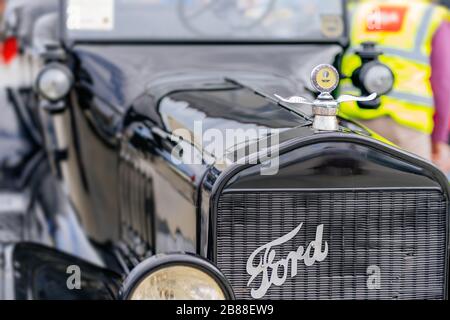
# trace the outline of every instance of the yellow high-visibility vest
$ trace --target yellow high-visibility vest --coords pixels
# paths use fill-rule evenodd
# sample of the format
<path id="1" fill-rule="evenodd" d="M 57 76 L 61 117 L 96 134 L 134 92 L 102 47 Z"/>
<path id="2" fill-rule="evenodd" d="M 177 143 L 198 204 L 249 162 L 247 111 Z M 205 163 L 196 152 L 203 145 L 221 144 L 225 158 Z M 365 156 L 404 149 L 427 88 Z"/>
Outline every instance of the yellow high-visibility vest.
<path id="1" fill-rule="evenodd" d="M 346 103 L 341 105 L 341 113 L 351 118 L 356 119 L 368 120 L 385 116 L 390 116 L 398 123 L 428 134 L 432 132 L 434 125 L 433 117 L 435 112 L 433 94 L 430 81 L 431 72 L 430 59 L 433 36 L 444 21 L 449 20 L 449 13 L 446 8 L 422 1 L 413 1 L 397 0 L 384 2 L 372 1 L 360 3 L 351 8 L 349 17 L 351 24 L 351 46 L 344 56 L 342 63 L 342 73 L 350 77 L 354 70 L 361 66 L 360 58 L 355 54 L 355 50 L 361 47 L 361 43 L 368 41 L 375 42 L 384 53 L 379 60 L 391 68 L 395 76 L 393 91 L 381 98 L 381 105 L 378 109 L 372 110 L 359 108 L 356 103 Z M 343 79 L 341 83 L 341 93 L 360 95 L 361 91 L 353 86 L 350 79 Z"/>

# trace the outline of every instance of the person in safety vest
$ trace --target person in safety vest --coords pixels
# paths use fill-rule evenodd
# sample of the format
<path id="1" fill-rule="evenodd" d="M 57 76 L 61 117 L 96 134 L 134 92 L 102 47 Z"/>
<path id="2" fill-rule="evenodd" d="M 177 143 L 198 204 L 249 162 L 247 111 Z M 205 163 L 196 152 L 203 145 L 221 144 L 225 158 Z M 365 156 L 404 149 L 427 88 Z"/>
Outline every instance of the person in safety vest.
<path id="1" fill-rule="evenodd" d="M 430 160 L 441 166 L 450 160 L 447 142 L 447 126 L 450 116 L 450 14 L 447 8 L 425 0 L 367 0 L 349 2 L 349 13 L 351 45 L 342 62 L 342 73 L 347 76 L 351 76 L 354 70 L 361 66 L 361 59 L 354 53 L 365 42 L 375 42 L 383 54 L 379 59 L 392 69 L 395 77 L 393 91 L 382 97 L 380 107 L 375 109 L 363 109 L 355 103 L 346 103 L 341 106 L 341 113 L 345 116 L 355 119 L 384 136 L 402 148 Z M 344 79 L 341 84 L 341 92 L 359 95 L 360 91 L 353 86 L 351 79 Z"/>

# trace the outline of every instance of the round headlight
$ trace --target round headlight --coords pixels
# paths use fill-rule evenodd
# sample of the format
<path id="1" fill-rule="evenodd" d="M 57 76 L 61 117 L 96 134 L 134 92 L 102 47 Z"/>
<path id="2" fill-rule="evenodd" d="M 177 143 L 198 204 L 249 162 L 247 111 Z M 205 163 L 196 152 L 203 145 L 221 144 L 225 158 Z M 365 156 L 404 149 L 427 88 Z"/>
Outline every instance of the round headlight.
<path id="1" fill-rule="evenodd" d="M 362 82 L 365 89 L 370 93 L 377 93 L 379 96 L 387 94 L 388 92 L 392 90 L 394 83 L 394 76 L 390 68 L 383 64 L 379 63 L 370 63 L 364 67 L 362 73 Z"/>
<path id="2" fill-rule="evenodd" d="M 208 261 L 196 256 L 183 254 L 172 254 L 170 255 L 159 255 L 146 260 L 137 266 L 130 274 L 125 281 L 122 290 L 122 298 L 130 300 L 220 300 L 233 299 L 234 295 L 228 282 L 222 273 Z"/>
<path id="3" fill-rule="evenodd" d="M 37 90 L 40 95 L 47 99 L 51 101 L 57 101 L 65 97 L 69 92 L 73 84 L 73 76 L 69 69 L 63 65 L 55 63 L 47 66 L 40 72 L 37 78 L 36 85 Z"/>

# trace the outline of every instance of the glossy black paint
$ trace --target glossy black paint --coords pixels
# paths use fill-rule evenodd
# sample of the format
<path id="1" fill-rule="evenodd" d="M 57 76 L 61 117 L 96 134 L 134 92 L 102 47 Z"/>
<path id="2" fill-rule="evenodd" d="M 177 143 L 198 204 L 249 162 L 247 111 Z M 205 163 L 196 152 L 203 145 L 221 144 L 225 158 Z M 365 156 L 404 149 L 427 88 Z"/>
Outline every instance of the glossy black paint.
<path id="1" fill-rule="evenodd" d="M 121 276 L 111 271 L 94 266 L 82 260 L 53 249 L 39 245 L 34 244 L 20 243 L 6 248 L 5 253 L 6 265 L 4 269 L 8 275 L 5 279 L 11 284 L 5 287 L 11 291 L 7 293 L 7 298 L 21 300 L 86 300 L 97 299 L 110 300 L 117 299 L 121 281 Z M 74 273 L 67 271 L 70 266 L 79 266 L 81 283 L 81 290 L 69 289 L 67 285 L 68 277 Z"/>
<path id="2" fill-rule="evenodd" d="M 67 102 L 69 107 L 64 116 L 64 140 L 68 142 L 68 160 L 62 164 L 65 180 L 70 183 L 71 199 L 90 238 L 100 243 L 121 241 L 122 237 L 120 224 L 119 167 L 124 155 L 132 154 L 133 167 L 139 159 L 133 155 L 134 149 L 138 150 L 155 170 L 156 185 L 168 187 L 163 194 L 174 192 L 172 201 L 162 201 L 160 196 L 154 196 L 156 209 L 154 226 L 155 252 L 164 252 L 170 248 L 194 253 L 198 248 L 197 222 L 181 223 L 179 217 L 173 216 L 167 211 L 184 212 L 186 221 L 197 221 L 199 186 L 210 165 L 200 165 L 179 165 L 171 162 L 170 154 L 174 146 L 168 137 L 172 129 L 162 120 L 170 116 L 176 121 L 186 118 L 182 111 L 173 111 L 171 104 L 178 102 L 190 103 L 191 111 L 199 115 L 207 112 L 207 117 L 223 121 L 224 128 L 256 123 L 275 128 L 301 126 L 310 123 L 307 114 L 310 110 L 291 112 L 289 106 L 282 107 L 269 98 L 270 92 L 292 92 L 298 89 L 308 94 L 302 86 L 297 84 L 297 67 L 310 68 L 308 60 L 316 54 L 317 46 L 261 46 L 257 57 L 252 46 L 170 46 L 170 50 L 164 46 L 77 46 L 69 51 L 67 64 L 71 67 L 76 78 L 75 87 Z M 152 132 L 146 139 L 148 145 L 142 153 L 138 134 L 128 141 L 130 128 L 136 121 Z M 171 230 L 161 232 L 163 238 L 170 234 L 174 238 L 179 231 L 191 244 L 179 247 L 167 246 L 156 230 Z M 330 63 L 341 49 L 336 46 L 325 46 L 322 50 L 323 59 Z M 265 63 L 275 55 L 281 56 L 272 66 Z M 151 131 L 154 126 L 163 129 L 157 134 Z M 290 77 L 279 76 L 280 72 L 286 72 Z M 176 207 L 167 206 L 168 202 Z M 229 106 L 235 106 L 231 111 Z"/>
<path id="3" fill-rule="evenodd" d="M 341 136 L 328 137 L 327 142 L 322 139 L 298 149 L 293 150 L 284 154 L 280 157 L 281 168 L 276 176 L 261 176 L 258 166 L 248 168 L 233 177 L 226 185 L 225 192 L 231 192 L 241 189 L 263 190 L 278 189 L 276 190 L 299 189 L 381 189 L 428 188 L 441 189 L 441 185 L 436 181 L 431 172 L 424 172 L 423 168 L 414 165 L 380 150 L 374 149 L 362 144 L 357 144 L 359 137 L 355 137 L 351 142 L 340 141 Z"/>
<path id="4" fill-rule="evenodd" d="M 171 45 L 131 44 L 121 43 L 113 45 L 77 45 L 70 48 L 80 85 L 95 92 L 95 96 L 109 103 L 116 112 L 125 112 L 136 98 L 148 92 L 157 100 L 169 92 L 180 89 L 197 89 L 196 80 L 206 79 L 215 82 L 228 78 L 243 80 L 282 94 L 287 94 L 291 91 L 308 94 L 305 86 L 309 85 L 308 74 L 317 63 L 324 62 L 333 63 L 336 56 L 342 53 L 342 47 L 337 45 L 260 45 L 256 47 L 252 45 L 206 45 L 198 46 L 186 44 Z"/>
<path id="5" fill-rule="evenodd" d="M 430 163 L 382 143 L 372 138 L 351 133 L 322 133 L 318 134 L 307 128 L 300 128 L 304 133 L 280 146 L 280 170 L 276 176 L 269 176 L 263 177 L 259 176 L 260 165 L 231 166 L 223 172 L 216 172 L 208 177 L 203 187 L 206 201 L 202 205 L 202 219 L 208 219 L 211 230 L 202 234 L 209 236 L 209 240 L 203 240 L 203 252 L 214 260 L 215 254 L 214 238 L 215 234 L 215 223 L 214 214 L 217 210 L 218 199 L 222 193 L 246 190 L 251 191 L 316 190 L 366 190 L 375 189 L 392 190 L 415 189 L 436 189 L 441 191 L 450 202 L 450 190 L 445 176 L 435 167 Z M 448 228 L 450 207 L 447 213 L 447 230 Z"/>

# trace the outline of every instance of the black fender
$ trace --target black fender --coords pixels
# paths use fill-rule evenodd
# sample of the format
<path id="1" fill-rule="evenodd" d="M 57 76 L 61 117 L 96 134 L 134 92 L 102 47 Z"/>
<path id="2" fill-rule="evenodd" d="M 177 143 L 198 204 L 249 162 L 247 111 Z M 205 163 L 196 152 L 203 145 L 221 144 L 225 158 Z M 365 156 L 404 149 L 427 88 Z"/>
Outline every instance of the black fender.
<path id="1" fill-rule="evenodd" d="M 121 276 L 112 271 L 95 266 L 80 259 L 50 248 L 41 245 L 29 243 L 19 243 L 17 244 L 0 244 L 0 300 L 113 300 L 118 298 L 121 281 Z M 73 276 L 78 272 L 80 288 L 74 288 Z"/>

